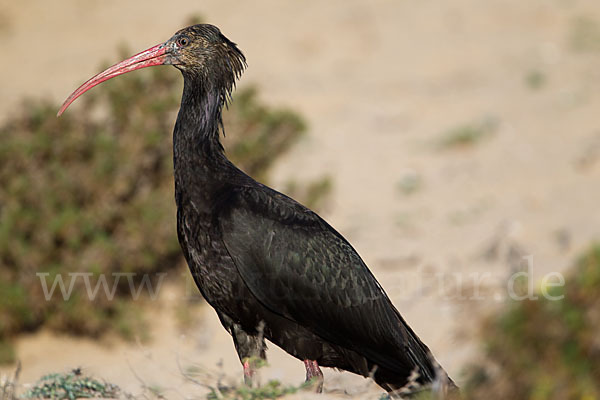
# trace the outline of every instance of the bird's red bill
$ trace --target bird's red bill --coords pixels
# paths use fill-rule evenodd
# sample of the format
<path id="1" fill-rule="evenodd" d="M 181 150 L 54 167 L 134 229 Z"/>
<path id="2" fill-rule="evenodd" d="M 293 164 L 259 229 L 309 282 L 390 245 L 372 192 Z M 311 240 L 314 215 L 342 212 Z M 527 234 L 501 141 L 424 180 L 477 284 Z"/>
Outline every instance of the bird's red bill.
<path id="1" fill-rule="evenodd" d="M 85 92 L 95 86 L 107 80 L 119 75 L 142 68 L 164 64 L 165 60 L 166 46 L 163 44 L 159 44 L 135 55 L 108 68 L 104 71 L 91 78 L 74 91 L 64 102 L 57 114 L 58 117 L 67 109 L 72 102 Z"/>

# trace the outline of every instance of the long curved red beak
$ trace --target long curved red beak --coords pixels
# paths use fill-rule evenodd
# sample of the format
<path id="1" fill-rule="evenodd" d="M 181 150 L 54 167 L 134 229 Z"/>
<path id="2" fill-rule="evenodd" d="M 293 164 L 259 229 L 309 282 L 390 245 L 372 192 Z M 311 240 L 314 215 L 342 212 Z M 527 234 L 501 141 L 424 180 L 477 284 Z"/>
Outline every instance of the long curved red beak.
<path id="1" fill-rule="evenodd" d="M 131 57 L 108 68 L 104 71 L 91 78 L 74 91 L 64 102 L 57 114 L 58 117 L 68 108 L 70 104 L 86 91 L 99 84 L 116 76 L 135 70 L 147 67 L 159 65 L 163 65 L 166 59 L 165 55 L 168 47 L 161 43 Z"/>

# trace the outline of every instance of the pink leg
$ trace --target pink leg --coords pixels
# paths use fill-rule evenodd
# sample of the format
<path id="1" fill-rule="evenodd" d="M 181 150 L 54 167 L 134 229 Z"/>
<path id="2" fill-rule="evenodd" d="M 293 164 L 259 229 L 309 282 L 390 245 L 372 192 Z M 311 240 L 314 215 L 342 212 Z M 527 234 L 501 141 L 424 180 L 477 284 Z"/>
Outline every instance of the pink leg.
<path id="1" fill-rule="evenodd" d="M 254 368 L 252 367 L 250 362 L 248 361 L 244 361 L 243 365 L 244 381 L 247 386 L 252 387 L 253 383 L 253 379 L 255 372 Z"/>
<path id="2" fill-rule="evenodd" d="M 319 367 L 317 361 L 311 360 L 304 360 L 306 371 L 306 382 L 312 381 L 314 382 L 316 391 L 318 393 L 322 393 L 323 387 L 323 376 L 322 372 Z"/>

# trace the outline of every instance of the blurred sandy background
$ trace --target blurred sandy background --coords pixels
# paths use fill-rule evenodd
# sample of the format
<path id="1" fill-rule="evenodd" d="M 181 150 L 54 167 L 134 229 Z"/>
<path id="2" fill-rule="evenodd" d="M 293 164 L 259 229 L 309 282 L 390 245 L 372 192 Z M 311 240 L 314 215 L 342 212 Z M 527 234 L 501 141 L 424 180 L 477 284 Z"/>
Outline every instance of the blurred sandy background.
<path id="1" fill-rule="evenodd" d="M 276 166 L 272 176 L 278 188 L 289 179 L 306 180 L 328 173 L 333 177 L 334 191 L 323 216 L 353 243 L 404 316 L 450 374 L 460 381 L 460 370 L 477 352 L 477 341 L 472 338 L 473 319 L 505 298 L 507 277 L 521 266 L 524 256 L 533 256 L 535 285 L 546 273 L 563 270 L 581 249 L 600 234 L 598 203 L 600 171 L 600 3 L 594 0 L 567 0 L 337 1 L 131 1 L 25 1 L 0 3 L 0 52 L 3 56 L 0 78 L 0 120 L 11 114 L 23 96 L 44 96 L 59 101 L 98 70 L 102 61 L 115 60 L 117 46 L 124 43 L 135 53 L 167 39 L 194 13 L 218 27 L 245 52 L 249 66 L 240 85 L 257 84 L 266 103 L 285 105 L 302 113 L 309 123 L 309 135 Z M 23 381 L 31 381 L 48 372 L 78 366 L 136 392 L 141 380 L 179 394 L 188 392 L 178 373 L 177 360 L 213 365 L 221 360 L 226 374 L 240 374 L 241 370 L 230 339 L 207 306 L 197 329 L 182 335 L 174 326 L 171 310 L 180 295 L 167 286 L 156 305 L 153 343 L 133 346 L 111 338 L 100 342 L 62 337 L 42 331 L 18 340 L 18 354 L 23 363 Z M 294 384 L 304 379 L 303 365 L 271 346 L 269 375 Z M 359 386 L 364 381 L 331 371 L 326 374 L 326 388 L 345 378 Z M 483 279 L 477 299 L 471 299 L 473 276 Z"/>

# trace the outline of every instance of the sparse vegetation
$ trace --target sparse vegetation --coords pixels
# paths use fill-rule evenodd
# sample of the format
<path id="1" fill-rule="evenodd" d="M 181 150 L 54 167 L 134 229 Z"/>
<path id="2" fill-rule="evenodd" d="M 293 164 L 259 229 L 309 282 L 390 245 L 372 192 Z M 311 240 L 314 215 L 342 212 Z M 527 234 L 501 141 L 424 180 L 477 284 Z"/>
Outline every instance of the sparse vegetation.
<path id="1" fill-rule="evenodd" d="M 184 378 L 208 390 L 206 397 L 207 400 L 249 400 L 278 399 L 290 394 L 296 393 L 302 390 L 309 390 L 313 388 L 314 382 L 308 382 L 298 385 L 283 385 L 279 380 L 269 380 L 265 385 L 255 381 L 252 387 L 240 382 L 238 378 L 226 377 L 222 371 L 217 371 L 205 368 L 198 365 L 192 365 L 181 372 Z M 257 372 L 268 364 L 262 359 L 256 358 L 247 359 Z"/>
<path id="2" fill-rule="evenodd" d="M 526 74 L 525 78 L 525 82 L 528 87 L 534 90 L 540 89 L 547 84 L 547 80 L 546 76 L 539 70 L 531 70 Z"/>
<path id="3" fill-rule="evenodd" d="M 600 52 L 600 23 L 591 17 L 585 16 L 576 18 L 572 21 L 569 36 L 569 44 L 572 50 L 579 52 Z"/>
<path id="4" fill-rule="evenodd" d="M 224 387 L 214 388 L 206 397 L 207 400 L 255 400 L 278 399 L 290 394 L 296 393 L 300 390 L 310 387 L 310 382 L 299 386 L 286 386 L 277 380 L 271 380 L 265 384 L 255 387 L 249 387 L 245 385 L 241 385 L 230 387 Z"/>
<path id="5" fill-rule="evenodd" d="M 84 398 L 118 398 L 120 390 L 117 386 L 109 383 L 103 382 L 83 374 L 80 370 L 76 369 L 66 373 L 55 373 L 44 376 L 30 389 L 24 393 L 22 397 L 26 399 L 35 399 L 72 400 Z"/>
<path id="6" fill-rule="evenodd" d="M 113 328 L 127 338 L 133 338 L 146 331 L 139 307 L 131 302 L 131 287 L 142 288 L 144 273 L 151 278 L 147 283 L 156 288 L 157 273 L 172 271 L 183 264 L 175 230 L 175 207 L 173 196 L 171 135 L 181 92 L 181 79 L 177 72 L 166 67 L 138 71 L 103 84 L 85 95 L 62 118 L 55 118 L 58 105 L 45 101 L 26 101 L 21 109 L 0 128 L 0 290 L 0 363 L 15 361 L 10 339 L 18 332 L 35 330 L 42 325 L 67 333 L 97 336 Z M 267 180 L 269 167 L 295 143 L 305 129 L 302 118 L 290 110 L 269 108 L 259 102 L 256 88 L 237 91 L 231 105 L 224 115 L 227 136 L 225 146 L 231 159 L 249 174 L 263 181 Z M 40 279 L 50 288 L 58 277 L 62 277 L 66 289 L 76 279 L 70 297 L 64 301 L 59 285 L 47 300 Z M 89 301 L 84 280 L 67 275 L 73 273 L 89 274 L 89 287 L 98 289 L 94 299 Z M 114 290 L 114 300 L 97 284 L 101 275 L 106 276 L 109 292 Z M 308 200 L 313 203 L 327 191 L 322 189 L 315 196 L 309 184 Z M 113 278 L 115 273 L 132 273 L 134 280 Z M 47 274 L 40 278 L 35 273 Z"/>
<path id="7" fill-rule="evenodd" d="M 20 363 L 18 363 L 14 372 L 14 374 L 4 376 L 0 373 L 0 400 L 17 400 L 18 398 L 17 392 L 18 386 L 18 382 L 21 369 Z"/>
<path id="8" fill-rule="evenodd" d="M 118 386 L 86 375 L 81 369 L 77 368 L 65 373 L 53 373 L 45 375 L 23 393 L 19 395 L 17 380 L 19 373 L 4 382 L 0 381 L 0 400 L 35 399 L 72 400 L 84 398 L 137 398 L 128 393 L 122 391 Z M 191 367 L 187 372 L 183 373 L 184 377 L 205 389 L 203 398 L 210 400 L 265 400 L 278 399 L 303 390 L 312 390 L 313 382 L 306 382 L 299 385 L 285 385 L 277 380 L 269 380 L 266 384 L 250 387 L 240 382 L 225 384 L 221 372 L 215 375 L 215 371 L 208 371 L 203 368 Z M 147 384 L 141 381 L 143 393 L 139 398 L 147 398 L 162 399 L 167 398 L 165 389 L 156 385 Z M 260 368 L 267 365 L 263 363 L 255 367 Z"/>
<path id="9" fill-rule="evenodd" d="M 404 173 L 401 177 L 396 186 L 399 192 L 404 195 L 407 196 L 415 193 L 421 189 L 423 182 L 422 176 L 415 171 L 410 170 Z"/>
<path id="10" fill-rule="evenodd" d="M 509 399 L 600 399 L 600 344 L 597 339 L 600 328 L 600 244 L 595 244 L 579 259 L 563 287 L 542 288 L 553 296 L 565 295 L 562 300 L 550 300 L 540 294 L 538 300 L 525 300 L 509 304 L 505 311 L 487 320 L 483 327 L 482 336 L 485 341 L 485 361 L 470 368 L 468 382 L 463 389 L 468 398 Z"/>
<path id="11" fill-rule="evenodd" d="M 438 147 L 442 149 L 457 148 L 463 148 L 472 146 L 491 136 L 495 130 L 497 123 L 494 119 L 487 118 L 480 122 L 462 125 L 452 129 L 443 134 L 438 143 Z"/>

